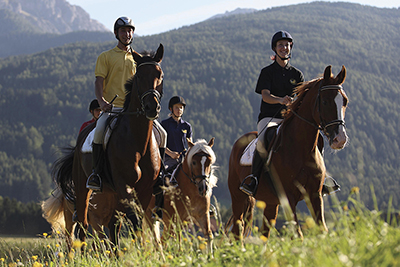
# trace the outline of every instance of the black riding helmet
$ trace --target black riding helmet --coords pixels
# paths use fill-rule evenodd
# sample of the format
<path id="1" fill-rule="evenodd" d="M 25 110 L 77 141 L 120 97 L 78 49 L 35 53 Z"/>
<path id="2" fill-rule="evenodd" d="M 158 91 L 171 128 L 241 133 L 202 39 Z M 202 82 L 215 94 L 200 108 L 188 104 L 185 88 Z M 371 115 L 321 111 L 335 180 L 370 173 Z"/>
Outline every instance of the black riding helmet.
<path id="1" fill-rule="evenodd" d="M 172 109 L 173 107 L 173 105 L 177 104 L 181 104 L 185 107 L 186 107 L 186 103 L 183 97 L 179 96 L 173 96 L 170 100 L 168 105 L 169 109 Z"/>
<path id="2" fill-rule="evenodd" d="M 97 100 L 98 99 L 93 99 L 95 100 L 92 100 L 89 106 L 89 112 L 90 112 L 98 108 L 100 108 L 99 104 Z"/>
<path id="3" fill-rule="evenodd" d="M 275 48 L 278 41 L 283 40 L 287 40 L 291 42 L 291 49 L 293 46 L 293 39 L 291 35 L 286 31 L 277 31 L 273 36 L 271 43 L 271 47 L 274 52 L 275 50 Z"/>
<path id="4" fill-rule="evenodd" d="M 122 27 L 129 27 L 133 29 L 134 32 L 135 28 L 135 27 L 133 22 L 131 18 L 127 17 L 120 17 L 115 21 L 114 26 L 114 32 L 116 39 L 118 39 L 120 42 L 118 34 L 118 29 Z M 129 42 L 128 46 L 130 44 Z M 132 39 L 133 41 L 133 38 Z"/>

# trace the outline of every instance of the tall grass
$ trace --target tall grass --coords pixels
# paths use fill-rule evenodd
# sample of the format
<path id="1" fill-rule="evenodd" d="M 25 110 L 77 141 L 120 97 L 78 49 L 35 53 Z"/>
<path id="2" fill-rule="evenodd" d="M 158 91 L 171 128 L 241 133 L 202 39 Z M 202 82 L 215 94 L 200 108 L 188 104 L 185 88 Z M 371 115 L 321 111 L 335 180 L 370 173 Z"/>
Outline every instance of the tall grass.
<path id="1" fill-rule="evenodd" d="M 400 266 L 400 230 L 398 224 L 398 214 L 393 213 L 389 200 L 389 211 L 367 210 L 360 201 L 358 191 L 355 187 L 345 201 L 340 202 L 336 200 L 330 209 L 326 213 L 328 219 L 329 232 L 323 232 L 310 217 L 306 216 L 302 219 L 303 240 L 294 238 L 288 226 L 273 230 L 268 241 L 260 234 L 257 227 L 253 227 L 251 236 L 246 238 L 243 246 L 230 235 L 225 235 L 222 231 L 216 234 L 214 244 L 214 252 L 211 256 L 207 251 L 207 240 L 183 231 L 184 225 L 176 227 L 175 237 L 168 239 L 164 245 L 163 257 L 154 244 L 150 234 L 145 232 L 139 235 L 133 235 L 122 238 L 119 251 L 108 250 L 105 241 L 90 238 L 84 253 L 80 249 L 82 244 L 77 240 L 74 244 L 74 249 L 69 254 L 66 248 L 64 240 L 55 233 L 52 237 L 45 235 L 35 239 L 9 238 L 2 238 L 0 242 L 0 266 L 143 266 L 321 266 Z M 255 218 L 257 222 L 263 220 L 261 211 L 256 209 Z M 92 250 L 92 243 L 104 249 Z"/>

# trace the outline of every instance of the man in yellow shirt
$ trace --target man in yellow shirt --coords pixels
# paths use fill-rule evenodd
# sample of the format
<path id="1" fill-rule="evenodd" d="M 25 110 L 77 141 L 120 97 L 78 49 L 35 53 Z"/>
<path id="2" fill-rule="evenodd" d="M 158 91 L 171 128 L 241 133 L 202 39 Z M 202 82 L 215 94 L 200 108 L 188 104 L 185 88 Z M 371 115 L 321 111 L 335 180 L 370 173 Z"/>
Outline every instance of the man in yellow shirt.
<path id="1" fill-rule="evenodd" d="M 119 17 L 114 24 L 114 33 L 118 42 L 117 46 L 110 50 L 101 53 L 97 60 L 95 70 L 95 94 L 101 109 L 103 113 L 98 120 L 97 123 L 93 141 L 93 172 L 89 177 L 87 183 L 87 188 L 97 191 L 101 191 L 101 179 L 99 175 L 102 172 L 104 163 L 102 153 L 103 153 L 102 142 L 104 132 L 106 125 L 107 117 L 111 115 L 108 111 L 118 112 L 122 110 L 125 99 L 125 90 L 124 86 L 127 80 L 135 74 L 136 70 L 136 64 L 133 58 L 131 44 L 133 40 L 135 27 L 132 19 L 125 17 Z M 110 103 L 117 94 L 117 96 L 111 105 Z"/>

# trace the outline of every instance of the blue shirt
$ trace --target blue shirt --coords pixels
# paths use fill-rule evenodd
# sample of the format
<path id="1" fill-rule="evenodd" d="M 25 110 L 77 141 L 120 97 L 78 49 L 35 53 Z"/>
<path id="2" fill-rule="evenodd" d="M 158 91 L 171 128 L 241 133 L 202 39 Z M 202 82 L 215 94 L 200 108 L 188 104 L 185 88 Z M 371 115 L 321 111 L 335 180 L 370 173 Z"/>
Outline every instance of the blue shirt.
<path id="1" fill-rule="evenodd" d="M 167 146 L 171 151 L 180 152 L 184 151 L 187 147 L 187 142 L 186 138 L 191 138 L 192 136 L 192 129 L 191 124 L 181 119 L 177 122 L 171 117 L 167 119 L 166 119 L 161 122 L 162 127 L 167 131 Z M 170 156 L 166 155 L 167 159 Z"/>

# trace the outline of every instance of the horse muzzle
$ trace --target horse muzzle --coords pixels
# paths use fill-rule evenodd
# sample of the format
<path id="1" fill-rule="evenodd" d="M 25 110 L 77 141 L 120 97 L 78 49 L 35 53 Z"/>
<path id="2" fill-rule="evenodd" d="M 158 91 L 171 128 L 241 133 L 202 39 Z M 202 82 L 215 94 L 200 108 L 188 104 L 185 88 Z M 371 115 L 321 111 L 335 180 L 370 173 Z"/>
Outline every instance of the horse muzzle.
<path id="1" fill-rule="evenodd" d="M 206 196 L 208 189 L 208 185 L 206 179 L 202 179 L 199 183 L 197 183 L 198 190 L 201 197 L 202 195 L 202 197 Z"/>
<path id="2" fill-rule="evenodd" d="M 161 107 L 160 102 L 161 96 L 159 92 L 153 89 L 149 89 L 151 90 L 146 91 L 141 97 L 142 108 L 145 114 L 146 118 L 150 120 L 154 120 L 158 118 L 161 110 Z"/>
<path id="3" fill-rule="evenodd" d="M 338 150 L 342 149 L 346 146 L 348 138 L 346 131 L 344 127 L 345 126 L 340 125 L 338 128 L 338 132 L 334 135 L 330 135 L 332 136 L 329 138 L 330 147 L 333 149 Z"/>

